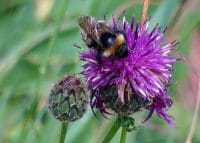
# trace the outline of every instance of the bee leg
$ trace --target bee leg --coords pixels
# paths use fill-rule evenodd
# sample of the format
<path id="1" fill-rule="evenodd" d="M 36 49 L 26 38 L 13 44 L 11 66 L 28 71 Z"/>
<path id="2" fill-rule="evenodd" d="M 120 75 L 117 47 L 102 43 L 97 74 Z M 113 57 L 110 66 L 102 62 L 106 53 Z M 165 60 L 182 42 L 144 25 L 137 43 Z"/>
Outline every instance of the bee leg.
<path id="1" fill-rule="evenodd" d="M 79 45 L 75 44 L 73 46 L 79 49 L 82 49 Z"/>
<path id="2" fill-rule="evenodd" d="M 96 58 L 98 62 L 98 64 L 102 64 L 101 53 L 98 49 L 96 56 Z"/>
<path id="3" fill-rule="evenodd" d="M 98 62 L 98 64 L 102 64 L 102 60 L 100 55 L 98 54 L 97 53 L 96 58 Z"/>
<path id="4" fill-rule="evenodd" d="M 112 63 L 113 64 L 114 64 L 115 56 L 113 54 L 110 58 Z"/>

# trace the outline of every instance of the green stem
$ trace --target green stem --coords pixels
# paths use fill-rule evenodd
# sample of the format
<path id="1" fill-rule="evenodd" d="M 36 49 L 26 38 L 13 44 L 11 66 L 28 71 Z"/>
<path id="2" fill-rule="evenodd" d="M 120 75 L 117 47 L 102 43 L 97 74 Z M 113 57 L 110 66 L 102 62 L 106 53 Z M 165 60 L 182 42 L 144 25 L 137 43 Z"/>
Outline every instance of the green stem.
<path id="1" fill-rule="evenodd" d="M 121 138 L 120 139 L 120 143 L 125 143 L 126 141 L 126 136 L 127 132 L 126 128 L 122 127 Z"/>
<path id="2" fill-rule="evenodd" d="M 144 0 L 143 7 L 141 20 L 141 24 L 143 24 L 145 22 L 148 10 L 150 2 L 150 0 Z"/>
<path id="3" fill-rule="evenodd" d="M 60 138 L 60 139 L 59 143 L 64 143 L 66 137 L 68 125 L 67 123 L 62 123 L 61 133 Z"/>
<path id="4" fill-rule="evenodd" d="M 111 128 L 107 134 L 104 138 L 102 142 L 103 143 L 109 143 L 114 136 L 118 130 L 120 126 L 117 118 L 116 120 Z"/>
<path id="5" fill-rule="evenodd" d="M 58 9 L 58 12 L 56 17 L 55 18 L 55 25 L 54 30 L 52 34 L 52 36 L 49 43 L 48 47 L 47 52 L 44 58 L 44 61 L 41 66 L 40 69 L 41 74 L 44 75 L 46 74 L 47 67 L 48 61 L 49 58 L 52 50 L 55 44 L 55 42 L 57 38 L 60 28 L 62 21 L 63 18 L 65 13 L 66 7 L 68 3 L 68 0 L 61 0 L 60 5 L 60 9 Z"/>

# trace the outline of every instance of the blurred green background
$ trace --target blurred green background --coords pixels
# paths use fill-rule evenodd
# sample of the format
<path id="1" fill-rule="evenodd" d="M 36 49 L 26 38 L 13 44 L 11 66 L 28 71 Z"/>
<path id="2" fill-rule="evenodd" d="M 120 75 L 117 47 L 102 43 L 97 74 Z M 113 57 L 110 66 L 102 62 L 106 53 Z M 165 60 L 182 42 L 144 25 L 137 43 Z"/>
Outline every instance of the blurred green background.
<path id="1" fill-rule="evenodd" d="M 105 14 L 109 22 L 111 14 L 119 16 L 124 9 L 128 20 L 133 14 L 140 21 L 143 0 L 107 0 L 103 1 L 99 0 L 0 0 L 0 143 L 54 143 L 58 142 L 60 133 L 61 123 L 53 118 L 48 112 L 47 103 L 47 98 L 50 90 L 54 83 L 68 73 L 77 73 L 81 71 L 81 63 L 79 59 L 80 49 L 74 48 L 73 43 L 85 47 L 83 42 L 80 37 L 80 29 L 77 24 L 77 18 L 82 15 L 87 15 L 96 17 L 101 19 Z M 166 34 L 166 42 L 172 40 L 176 39 L 181 42 L 177 47 L 176 55 L 185 57 L 185 61 L 178 61 L 175 65 L 176 69 L 174 73 L 174 82 L 169 90 L 174 101 L 173 107 L 168 111 L 174 118 L 177 128 L 171 128 L 161 119 L 154 115 L 153 118 L 143 125 L 141 122 L 147 113 L 146 111 L 135 114 L 136 124 L 139 128 L 135 131 L 128 134 L 127 143 L 183 143 L 185 140 L 189 131 L 196 102 L 198 86 L 198 77 L 195 73 L 196 69 L 200 69 L 200 0 L 151 0 L 148 16 L 151 16 L 151 27 L 157 23 L 163 27 L 168 26 L 168 30 Z M 97 119 L 92 113 L 89 107 L 86 115 L 80 120 L 68 126 L 67 143 L 96 143 L 100 142 L 107 132 L 114 119 L 104 119 L 99 115 Z M 200 143 L 200 124 L 198 118 L 196 129 L 193 138 L 193 143 Z M 113 138 L 112 143 L 119 143 L 120 131 L 118 131 L 117 135 Z"/>

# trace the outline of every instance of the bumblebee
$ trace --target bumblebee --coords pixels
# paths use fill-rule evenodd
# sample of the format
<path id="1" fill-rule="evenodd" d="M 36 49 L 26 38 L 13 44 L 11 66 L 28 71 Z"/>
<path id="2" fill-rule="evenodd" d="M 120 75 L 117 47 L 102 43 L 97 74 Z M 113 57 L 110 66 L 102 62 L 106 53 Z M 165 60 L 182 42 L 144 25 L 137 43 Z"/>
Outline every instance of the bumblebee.
<path id="1" fill-rule="evenodd" d="M 125 58 L 128 53 L 128 51 L 126 39 L 125 35 L 123 31 L 117 30 L 108 26 L 104 20 L 98 20 L 92 17 L 86 16 L 82 16 L 78 19 L 78 23 L 84 32 L 84 36 L 82 33 L 82 38 L 86 43 L 89 48 L 92 48 L 96 50 L 97 52 L 97 57 L 99 58 L 102 56 L 106 57 L 110 57 Z"/>

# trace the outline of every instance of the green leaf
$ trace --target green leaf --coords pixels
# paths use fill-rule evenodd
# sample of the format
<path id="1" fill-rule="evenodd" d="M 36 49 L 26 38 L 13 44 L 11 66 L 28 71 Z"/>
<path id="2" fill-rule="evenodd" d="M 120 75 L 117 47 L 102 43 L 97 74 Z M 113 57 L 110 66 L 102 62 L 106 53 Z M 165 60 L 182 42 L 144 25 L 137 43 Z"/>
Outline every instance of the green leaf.
<path id="1" fill-rule="evenodd" d="M 165 28 L 169 23 L 172 19 L 172 18 L 174 15 L 180 4 L 181 0 L 162 0 L 162 2 L 158 7 L 151 19 L 150 23 L 150 27 L 152 28 L 158 23 L 160 24 L 158 25 L 162 27 L 160 28 Z"/>

